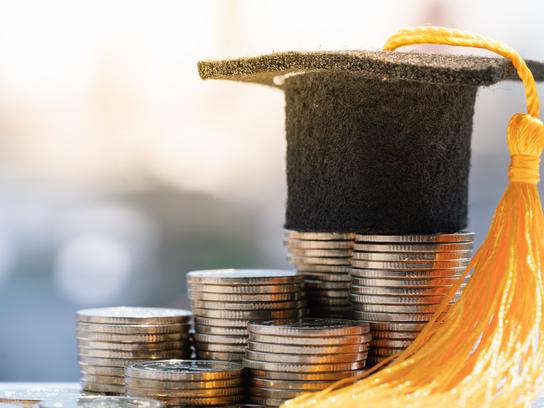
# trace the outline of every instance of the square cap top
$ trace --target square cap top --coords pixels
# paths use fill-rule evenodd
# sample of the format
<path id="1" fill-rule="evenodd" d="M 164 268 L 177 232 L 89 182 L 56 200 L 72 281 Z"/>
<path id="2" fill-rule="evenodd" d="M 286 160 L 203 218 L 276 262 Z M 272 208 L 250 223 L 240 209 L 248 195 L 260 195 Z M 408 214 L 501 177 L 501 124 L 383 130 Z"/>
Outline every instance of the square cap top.
<path id="1" fill-rule="evenodd" d="M 510 61 L 504 58 L 462 55 L 435 54 L 412 52 L 355 50 L 350 51 L 280 52 L 260 56 L 226 60 L 202 61 L 197 64 L 201 79 L 222 79 L 256 83 L 283 88 L 283 77 L 300 73 L 317 72 L 336 72 L 359 73 L 372 77 L 387 79 L 395 79 L 440 84 L 451 84 L 475 86 L 486 86 L 505 80 L 518 80 L 516 72 Z M 536 61 L 525 60 L 537 81 L 544 81 L 544 64 Z"/>

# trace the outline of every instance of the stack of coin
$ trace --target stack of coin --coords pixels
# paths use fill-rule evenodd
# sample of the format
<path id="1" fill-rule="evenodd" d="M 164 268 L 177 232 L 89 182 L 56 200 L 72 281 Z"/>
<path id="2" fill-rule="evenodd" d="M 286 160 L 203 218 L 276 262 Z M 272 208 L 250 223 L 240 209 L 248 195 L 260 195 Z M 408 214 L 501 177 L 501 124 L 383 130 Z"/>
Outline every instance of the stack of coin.
<path id="1" fill-rule="evenodd" d="M 61 397 L 48 399 L 37 404 L 37 408 L 163 408 L 164 404 L 159 401 L 145 398 L 118 396 L 74 396 L 70 397 Z"/>
<path id="2" fill-rule="evenodd" d="M 125 389 L 124 384 L 124 366 L 136 360 L 153 360 L 169 358 L 185 358 L 190 357 L 189 343 L 189 336 L 191 313 L 185 310 L 157 308 L 127 307 L 109 307 L 111 308 L 88 309 L 78 311 L 76 334 L 77 338 L 81 373 L 81 385 L 85 391 L 116 394 L 123 394 Z"/>
<path id="3" fill-rule="evenodd" d="M 267 406 L 279 406 L 285 401 L 306 392 L 314 392 L 324 389 L 339 379 L 362 374 L 371 341 L 369 323 L 338 319 L 307 318 L 303 320 L 254 322 L 249 324 L 249 344 L 243 364 L 247 370 L 250 401 Z"/>
<path id="4" fill-rule="evenodd" d="M 162 401 L 168 406 L 227 406 L 239 403 L 244 399 L 244 394 L 241 379 L 242 368 L 240 364 L 229 362 L 198 360 L 164 360 L 160 361 L 149 361 L 132 363 L 126 370 L 126 385 L 127 395 L 151 398 Z"/>
<path id="5" fill-rule="evenodd" d="M 348 294 L 350 282 L 350 267 L 355 235 L 354 233 L 311 232 L 285 231 L 285 244 L 289 252 L 288 261 L 296 266 L 298 272 L 305 276 L 305 287 L 311 316 L 318 317 L 344 318 L 350 316 L 351 310 Z"/>
<path id="6" fill-rule="evenodd" d="M 448 234 L 390 235 L 356 235 L 352 261 L 350 296 L 353 309 L 353 318 L 370 322 L 373 338 L 368 363 L 374 364 L 405 349 L 413 340 L 433 315 L 443 298 L 463 273 L 470 259 L 475 233 L 465 232 Z"/>
<path id="7" fill-rule="evenodd" d="M 195 321 L 195 332 L 193 342 L 198 358 L 203 359 L 230 361 L 242 361 L 247 344 L 247 322 L 257 320 L 302 318 L 306 312 L 306 303 L 304 297 L 304 279 L 294 271 L 268 270 L 233 270 L 214 270 L 189 272 L 187 276 L 189 293 Z"/>

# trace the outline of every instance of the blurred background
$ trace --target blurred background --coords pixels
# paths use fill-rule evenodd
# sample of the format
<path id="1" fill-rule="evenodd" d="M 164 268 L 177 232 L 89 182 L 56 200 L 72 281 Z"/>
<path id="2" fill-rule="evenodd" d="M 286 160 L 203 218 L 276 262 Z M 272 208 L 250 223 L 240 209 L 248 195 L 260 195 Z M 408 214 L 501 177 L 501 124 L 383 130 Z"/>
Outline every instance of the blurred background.
<path id="1" fill-rule="evenodd" d="M 107 305 L 188 306 L 184 274 L 191 269 L 233 267 L 286 267 L 281 240 L 285 195 L 283 94 L 260 86 L 199 80 L 196 61 L 288 50 L 343 49 L 379 49 L 387 37 L 401 27 L 423 24 L 447 25 L 478 32 L 508 42 L 528 58 L 544 60 L 542 12 L 544 3 L 525 1 L 483 1 L 304 1 L 196 0 L 188 1 L 0 1 L 0 381 L 76 381 L 78 377 L 73 316 L 78 308 Z M 476 107 L 470 198 L 470 224 L 481 241 L 506 182 L 507 155 L 505 131 L 510 114 L 524 110 L 522 86 L 509 81 L 480 91 Z"/>

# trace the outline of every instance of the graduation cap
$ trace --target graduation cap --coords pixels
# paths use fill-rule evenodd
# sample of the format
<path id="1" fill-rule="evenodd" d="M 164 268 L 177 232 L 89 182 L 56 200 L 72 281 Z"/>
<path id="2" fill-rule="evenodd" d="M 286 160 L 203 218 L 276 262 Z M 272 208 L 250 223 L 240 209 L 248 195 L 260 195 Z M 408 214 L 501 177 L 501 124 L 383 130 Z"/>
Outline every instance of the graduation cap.
<path id="1" fill-rule="evenodd" d="M 309 407 L 354 408 L 362 405 L 427 407 L 441 405 L 455 407 L 526 406 L 539 390 L 544 362 L 543 320 L 544 290 L 544 219 L 538 189 L 540 156 L 544 147 L 544 127 L 539 118 L 539 106 L 535 80 L 544 80 L 544 65 L 534 62 L 525 62 L 516 51 L 502 43 L 474 34 L 437 27 L 422 27 L 400 31 L 388 39 L 383 52 L 357 51 L 342 52 L 278 53 L 259 57 L 199 62 L 200 77 L 259 83 L 281 88 L 286 94 L 287 173 L 288 189 L 286 228 L 299 231 L 351 231 L 382 234 L 457 232 L 467 224 L 467 197 L 472 119 L 477 88 L 520 76 L 525 87 L 528 114 L 515 114 L 509 123 L 507 137 L 511 158 L 508 187 L 496 210 L 488 235 L 463 274 L 442 301 L 431 320 L 407 349 L 367 371 L 371 373 L 389 363 L 388 368 L 346 387 L 301 397 L 287 403 L 288 407 Z M 485 48 L 505 58 L 390 52 L 401 45 L 428 43 Z M 472 276 L 460 299 L 450 308 L 449 303 L 470 272 Z M 339 386 L 356 380 L 347 378 Z"/>

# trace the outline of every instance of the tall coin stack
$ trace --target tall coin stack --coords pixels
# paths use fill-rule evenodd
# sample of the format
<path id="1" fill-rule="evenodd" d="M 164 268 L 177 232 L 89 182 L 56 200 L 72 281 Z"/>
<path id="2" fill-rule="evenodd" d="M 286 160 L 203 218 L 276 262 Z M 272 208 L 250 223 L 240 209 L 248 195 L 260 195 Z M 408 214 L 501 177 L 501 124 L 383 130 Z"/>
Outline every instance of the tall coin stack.
<path id="1" fill-rule="evenodd" d="M 305 232 L 291 231 L 287 230 L 285 234 L 285 244 L 289 252 L 288 261 L 296 266 L 298 272 L 305 276 L 305 287 L 311 316 L 318 317 L 345 318 L 351 316 L 351 308 L 349 300 L 350 269 L 355 233 Z"/>
<path id="2" fill-rule="evenodd" d="M 243 400 L 244 396 L 241 380 L 242 365 L 236 363 L 198 360 L 165 360 L 161 361 L 148 361 L 132 363 L 126 370 L 126 383 L 127 395 L 150 398 L 162 401 L 169 407 L 190 406 L 227 406 L 239 403 Z"/>
<path id="3" fill-rule="evenodd" d="M 433 315 L 444 296 L 463 273 L 470 259 L 475 233 L 461 232 L 450 234 L 408 235 L 356 235 L 352 261 L 350 297 L 352 304 L 354 318 L 370 322 L 373 338 L 369 358 L 369 365 L 377 363 L 384 359 L 405 349 L 413 340 Z"/>
<path id="4" fill-rule="evenodd" d="M 243 359 L 248 340 L 247 325 L 249 321 L 260 320 L 302 318 L 306 312 L 306 304 L 304 292 L 304 279 L 294 271 L 272 270 L 230 269 L 232 270 L 213 270 L 189 272 L 187 276 L 189 293 L 194 316 L 195 330 L 193 342 L 198 358 L 205 359 L 239 362 Z"/>
<path id="5" fill-rule="evenodd" d="M 338 380 L 363 373 L 371 339 L 369 323 L 336 319 L 307 319 L 280 322 L 276 321 L 254 322 L 249 324 L 249 343 L 243 365 L 247 369 L 249 392 L 251 402 L 267 406 L 278 406 L 287 400 L 306 392 L 316 392 L 329 386 Z"/>
<path id="6" fill-rule="evenodd" d="M 77 312 L 76 334 L 77 338 L 82 389 L 86 391 L 113 394 L 125 394 L 124 369 L 126 365 L 137 360 L 153 360 L 169 358 L 190 358 L 189 341 L 189 331 L 191 327 L 191 313 L 185 310 L 157 308 L 133 307 L 110 307 L 105 308 L 81 310 Z"/>

